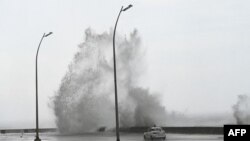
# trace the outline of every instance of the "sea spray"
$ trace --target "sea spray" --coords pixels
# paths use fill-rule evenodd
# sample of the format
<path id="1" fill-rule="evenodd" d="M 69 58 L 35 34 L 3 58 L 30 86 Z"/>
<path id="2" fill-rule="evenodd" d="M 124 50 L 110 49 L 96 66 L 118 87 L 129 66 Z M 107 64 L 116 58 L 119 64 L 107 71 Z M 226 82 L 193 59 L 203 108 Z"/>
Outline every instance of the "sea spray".
<path id="1" fill-rule="evenodd" d="M 246 95 L 240 95 L 239 94 L 237 103 L 233 106 L 234 116 L 236 120 L 237 124 L 250 124 L 250 97 Z"/>
<path id="2" fill-rule="evenodd" d="M 112 31 L 99 34 L 94 33 L 90 28 L 85 31 L 85 41 L 79 45 L 79 49 L 69 67 L 67 72 L 62 80 L 59 88 L 53 100 L 53 106 L 56 119 L 56 123 L 58 128 L 61 133 L 78 133 L 94 131 L 101 127 L 111 128 L 115 127 L 114 93 L 113 67 L 112 44 Z M 156 96 L 150 93 L 148 89 L 145 89 L 138 86 L 137 83 L 144 69 L 144 50 L 141 46 L 141 40 L 136 29 L 127 37 L 123 37 L 118 34 L 116 37 L 117 72 L 118 93 L 119 103 L 119 113 L 120 123 L 122 127 L 131 126 L 150 126 L 156 124 L 161 125 L 165 124 L 166 116 L 166 112 L 164 107 L 160 103 Z"/>

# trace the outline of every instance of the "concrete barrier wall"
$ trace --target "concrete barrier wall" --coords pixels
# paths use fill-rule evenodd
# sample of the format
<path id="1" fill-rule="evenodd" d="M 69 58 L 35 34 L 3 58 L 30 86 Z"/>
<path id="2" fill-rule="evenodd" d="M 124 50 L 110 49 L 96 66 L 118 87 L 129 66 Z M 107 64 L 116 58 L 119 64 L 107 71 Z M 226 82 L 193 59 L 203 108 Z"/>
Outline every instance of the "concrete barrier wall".
<path id="1" fill-rule="evenodd" d="M 32 133 L 36 132 L 36 129 L 1 129 L 0 132 L 1 134 L 10 133 Z M 43 129 L 39 129 L 40 134 L 41 133 L 46 132 L 55 132 L 58 130 L 55 128 L 41 128 Z"/>
<path id="2" fill-rule="evenodd" d="M 163 127 L 166 133 L 172 133 L 189 134 L 223 134 L 223 127 Z M 149 127 L 129 127 L 127 128 L 120 128 L 120 132 L 133 133 L 142 133 L 147 131 Z M 33 129 L 2 129 L 0 132 L 1 134 L 10 133 L 33 133 L 37 130 Z M 48 132 L 55 132 L 58 130 L 55 128 L 42 128 L 44 129 L 39 129 L 40 134 L 41 133 Z M 105 129 L 102 131 L 101 131 L 102 133 Z"/>
<path id="3" fill-rule="evenodd" d="M 164 129 L 166 133 L 172 133 L 189 134 L 223 134 L 223 127 L 163 127 L 163 129 Z M 129 128 L 121 128 L 120 131 L 122 132 L 126 132 L 141 133 L 146 132 L 148 129 L 148 127 L 131 127 Z"/>

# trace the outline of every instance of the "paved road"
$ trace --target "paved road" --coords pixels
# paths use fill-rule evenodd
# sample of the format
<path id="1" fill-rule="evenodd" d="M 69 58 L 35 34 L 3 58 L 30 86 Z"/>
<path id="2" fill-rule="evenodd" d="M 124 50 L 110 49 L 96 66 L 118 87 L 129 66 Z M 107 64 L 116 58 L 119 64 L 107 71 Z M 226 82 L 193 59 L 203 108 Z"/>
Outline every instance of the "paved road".
<path id="1" fill-rule="evenodd" d="M 48 133 L 44 134 L 40 134 L 40 138 L 44 141 L 115 141 L 116 139 L 114 134 L 113 133 L 97 134 L 92 134 L 74 135 L 70 135 L 64 136 L 66 135 L 61 135 L 53 133 L 50 134 Z M 193 135 L 175 134 L 167 134 L 167 141 L 223 141 L 223 136 L 221 135 Z M 21 134 L 0 134 L 0 141 L 33 141 L 34 139 L 35 134 L 25 134 L 21 137 L 20 138 Z M 141 134 L 121 134 L 121 141 L 143 141 L 143 138 Z"/>

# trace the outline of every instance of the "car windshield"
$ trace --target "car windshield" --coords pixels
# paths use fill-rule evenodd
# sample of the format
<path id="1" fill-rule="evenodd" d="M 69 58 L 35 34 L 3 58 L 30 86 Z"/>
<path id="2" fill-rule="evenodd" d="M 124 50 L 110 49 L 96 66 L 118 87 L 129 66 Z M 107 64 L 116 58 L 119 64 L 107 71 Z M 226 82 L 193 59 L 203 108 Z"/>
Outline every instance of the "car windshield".
<path id="1" fill-rule="evenodd" d="M 163 130 L 159 127 L 153 127 L 148 130 L 150 131 L 159 131 Z"/>

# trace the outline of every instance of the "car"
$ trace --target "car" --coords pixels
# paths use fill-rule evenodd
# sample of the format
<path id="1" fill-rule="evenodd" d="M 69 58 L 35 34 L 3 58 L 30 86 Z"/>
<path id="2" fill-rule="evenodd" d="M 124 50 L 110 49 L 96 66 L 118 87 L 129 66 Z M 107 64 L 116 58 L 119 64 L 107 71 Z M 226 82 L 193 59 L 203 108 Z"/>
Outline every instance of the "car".
<path id="1" fill-rule="evenodd" d="M 147 132 L 144 132 L 144 140 L 149 140 L 160 139 L 165 140 L 166 138 L 166 134 L 164 130 L 160 127 L 153 126 L 155 127 L 150 127 Z"/>

